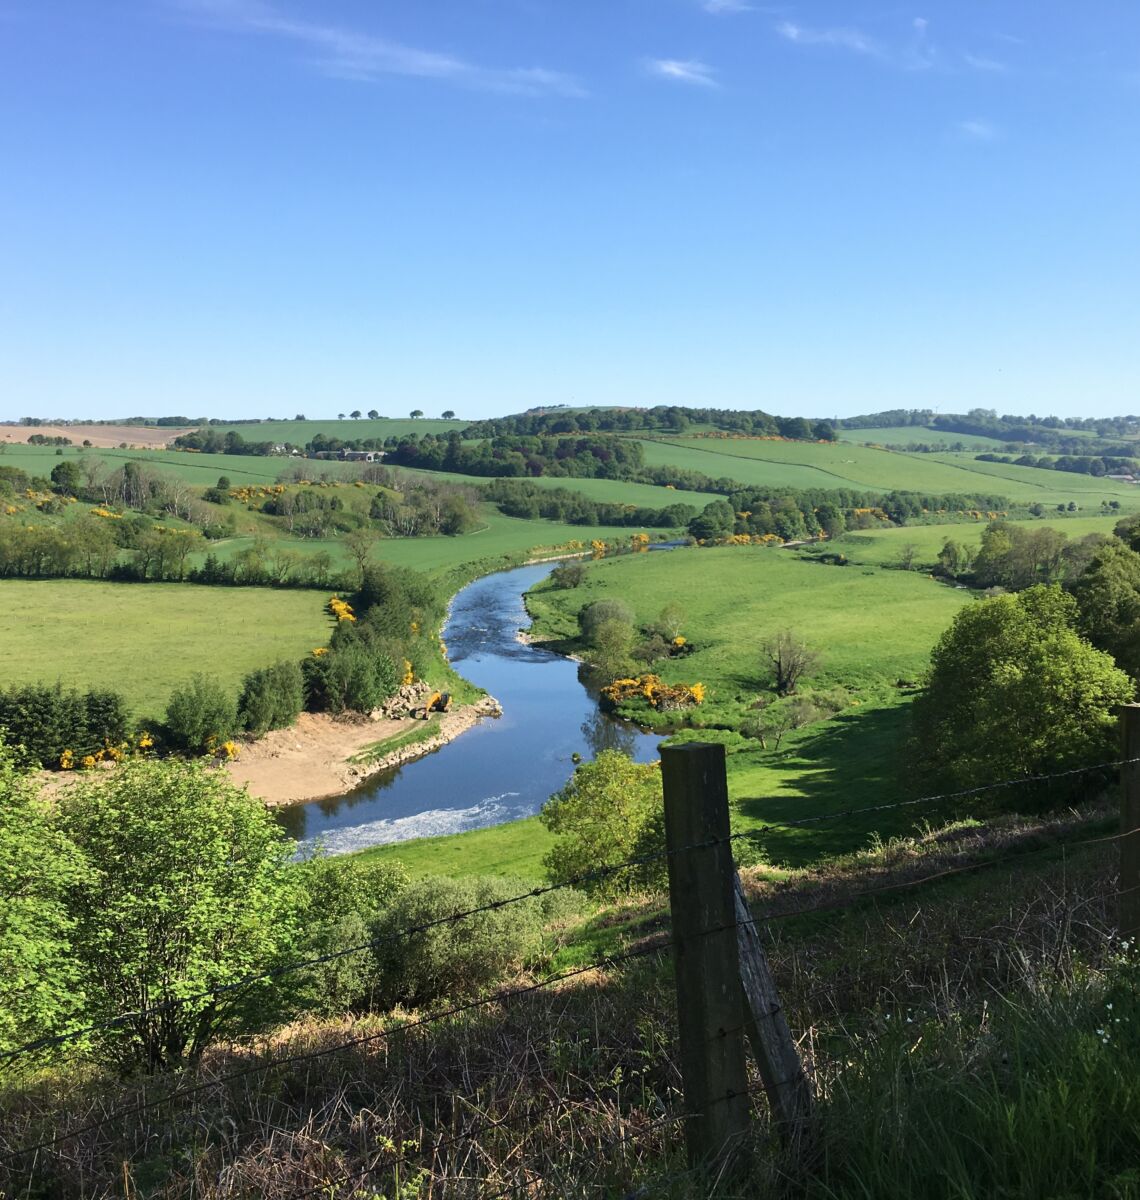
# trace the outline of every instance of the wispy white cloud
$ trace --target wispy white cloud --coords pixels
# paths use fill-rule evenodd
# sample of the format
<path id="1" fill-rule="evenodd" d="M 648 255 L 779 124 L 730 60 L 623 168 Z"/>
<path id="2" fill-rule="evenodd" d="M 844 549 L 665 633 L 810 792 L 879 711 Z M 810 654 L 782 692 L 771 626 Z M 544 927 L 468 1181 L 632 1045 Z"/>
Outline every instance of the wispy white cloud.
<path id="1" fill-rule="evenodd" d="M 992 73 L 1005 73 L 1008 69 L 1008 65 L 1001 61 L 986 57 L 966 53 L 962 56 L 966 64 L 977 71 Z"/>
<path id="2" fill-rule="evenodd" d="M 959 136 L 967 140 L 982 142 L 991 142 L 997 140 L 1000 135 L 998 128 L 989 121 L 984 119 L 973 119 L 957 122 L 955 130 Z"/>
<path id="3" fill-rule="evenodd" d="M 646 66 L 649 72 L 658 77 L 677 82 L 707 87 L 719 87 L 714 77 L 713 68 L 699 61 L 691 60 L 656 59 L 649 60 Z"/>
<path id="4" fill-rule="evenodd" d="M 422 49 L 356 29 L 293 18 L 262 0 L 175 0 L 177 7 L 185 13 L 230 32 L 273 37 L 298 44 L 314 54 L 314 64 L 324 75 L 369 82 L 388 74 L 438 80 L 479 89 L 536 96 L 543 95 L 582 97 L 588 93 L 572 75 L 540 67 L 502 68 L 486 67 L 454 55 Z"/>
<path id="5" fill-rule="evenodd" d="M 753 6 L 741 0 L 702 0 L 701 7 L 707 12 L 714 15 L 719 15 L 744 12 L 753 10 Z"/>
<path id="6" fill-rule="evenodd" d="M 882 56 L 883 50 L 876 41 L 857 29 L 845 27 L 806 27 L 787 20 L 776 25 L 776 32 L 787 41 L 804 46 L 826 46 L 838 48 L 861 54 L 878 57 Z"/>

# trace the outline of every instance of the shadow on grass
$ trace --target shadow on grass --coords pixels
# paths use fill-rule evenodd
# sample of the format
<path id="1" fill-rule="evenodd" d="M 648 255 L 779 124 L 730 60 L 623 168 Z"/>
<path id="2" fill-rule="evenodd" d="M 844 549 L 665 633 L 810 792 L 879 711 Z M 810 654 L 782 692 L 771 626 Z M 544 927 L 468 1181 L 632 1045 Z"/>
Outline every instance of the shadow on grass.
<path id="1" fill-rule="evenodd" d="M 791 797 L 736 797 L 734 807 L 745 825 L 769 826 L 753 842 L 775 864 L 798 867 L 865 847 L 873 833 L 888 837 L 909 833 L 917 824 L 932 818 L 943 819 L 953 814 L 953 805 L 919 806 L 793 828 L 783 823 L 893 803 L 916 795 L 912 785 L 909 705 L 902 704 L 858 713 L 847 712 L 834 717 L 780 758 L 769 757 L 766 764 L 788 774 L 802 795 Z"/>

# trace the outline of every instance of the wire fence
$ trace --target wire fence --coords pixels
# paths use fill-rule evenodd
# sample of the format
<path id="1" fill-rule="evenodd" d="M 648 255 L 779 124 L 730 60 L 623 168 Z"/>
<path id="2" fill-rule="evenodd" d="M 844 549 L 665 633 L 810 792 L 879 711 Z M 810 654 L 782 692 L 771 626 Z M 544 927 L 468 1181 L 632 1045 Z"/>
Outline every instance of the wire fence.
<path id="1" fill-rule="evenodd" d="M 773 830 L 866 818 L 889 811 L 944 804 L 1008 788 L 1097 773 L 1140 763 L 1140 756 L 1044 775 L 1019 777 L 973 788 L 783 821 L 776 826 L 740 831 L 625 860 L 508 897 L 403 928 L 336 951 L 286 963 L 206 991 L 165 1001 L 52 1037 L 30 1041 L 0 1055 L 0 1060 L 11 1060 L 152 1017 L 180 1006 L 211 1002 L 292 973 L 379 948 L 386 943 L 410 938 L 566 889 L 578 889 L 677 855 L 712 849 L 718 845 L 762 838 Z M 608 972 L 636 960 L 663 957 L 675 948 L 675 941 L 664 933 L 647 944 L 596 958 L 585 964 L 518 987 L 498 989 L 411 1019 L 343 1039 L 332 1045 L 290 1053 L 271 1053 L 263 1060 L 217 1076 L 176 1087 L 163 1094 L 110 1109 L 99 1118 L 0 1153 L 0 1158 L 15 1172 L 21 1162 L 80 1139 L 96 1135 L 131 1118 L 177 1105 L 203 1093 L 224 1089 L 237 1082 L 386 1041 L 494 1006 L 502 1006 L 594 972 Z M 886 895 L 913 890 L 971 872 L 1002 866 L 1040 855 L 1061 853 L 1113 844 L 1140 832 L 1131 828 L 1115 834 L 1016 848 L 907 879 L 859 888 L 846 896 L 791 908 L 771 907 L 738 920 L 700 930 L 701 938 L 739 928 L 851 908 Z M 336 1180 L 325 1179 L 295 1197 L 336 1194 L 330 1189 L 363 1187 L 375 1174 L 437 1157 L 444 1151 L 509 1124 L 509 1115 L 488 1120 L 398 1154 L 383 1149 Z M 696 1113 L 667 1114 L 628 1138 L 633 1139 L 694 1119 Z M 1135 891 L 1140 884 L 1113 892 L 1109 900 Z M 518 1190 L 513 1186 L 495 1196 L 507 1196 Z"/>

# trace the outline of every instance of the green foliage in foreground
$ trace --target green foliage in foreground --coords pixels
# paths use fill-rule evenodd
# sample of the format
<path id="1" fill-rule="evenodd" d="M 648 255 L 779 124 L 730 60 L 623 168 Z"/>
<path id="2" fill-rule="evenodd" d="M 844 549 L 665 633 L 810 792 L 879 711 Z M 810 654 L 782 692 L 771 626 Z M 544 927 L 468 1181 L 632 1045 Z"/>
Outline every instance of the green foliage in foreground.
<path id="1" fill-rule="evenodd" d="M 617 750 L 603 750 L 594 761 L 578 766 L 568 784 L 546 802 L 538 818 L 558 839 L 544 860 L 550 880 L 560 884 L 608 866 L 655 853 L 663 844 L 663 802 L 660 764 L 637 764 Z M 660 873 L 650 868 L 584 880 L 580 888 L 591 896 L 614 896 L 646 881 L 647 871 L 659 879 Z"/>
<path id="2" fill-rule="evenodd" d="M 821 1110 L 821 1159 L 800 1193 L 810 1200 L 913 1200 L 963 1200 L 985 1197 L 1098 1197 L 1107 1200 L 1136 1200 L 1140 1193 L 1140 973 L 1135 953 L 1125 953 L 1103 983 L 1049 987 L 1011 999 L 995 996 L 989 1017 L 980 1025 L 941 1022 L 932 1015 L 899 1013 L 855 1048 Z"/>
<path id="3" fill-rule="evenodd" d="M 292 847 L 260 802 L 232 785 L 224 775 L 198 765 L 135 760 L 123 763 L 113 772 L 82 778 L 60 799 L 60 825 L 87 867 L 84 877 L 68 891 L 68 910 L 73 923 L 70 946 L 79 971 L 85 1018 L 92 1021 L 122 1020 L 117 1027 L 98 1035 L 100 1055 L 124 1068 L 164 1069 L 197 1056 L 224 1030 L 241 1030 L 273 1013 L 273 985 L 268 981 L 219 996 L 199 996 L 271 967 L 289 955 L 296 942 L 299 873 L 287 864 Z"/>
<path id="4" fill-rule="evenodd" d="M 1019 594 L 996 597 L 962 610 L 933 650 L 928 686 L 913 706 L 922 770 L 934 781 L 965 786 L 988 784 L 1005 778 L 1050 773 L 1113 758 L 1116 729 L 1113 707 L 1132 700 L 1133 684 L 1107 654 L 1093 648 L 1077 634 L 1078 604 L 1058 587 L 1039 585 Z"/>
<path id="5" fill-rule="evenodd" d="M 65 1030 L 73 1024 L 81 1005 L 77 989 L 79 971 L 70 957 L 69 939 L 75 924 L 67 908 L 67 893 L 84 879 L 83 862 L 52 822 L 49 808 L 42 802 L 29 778 L 17 771 L 12 752 L 0 744 L 0 1053 L 40 1036 L 46 1030 Z"/>

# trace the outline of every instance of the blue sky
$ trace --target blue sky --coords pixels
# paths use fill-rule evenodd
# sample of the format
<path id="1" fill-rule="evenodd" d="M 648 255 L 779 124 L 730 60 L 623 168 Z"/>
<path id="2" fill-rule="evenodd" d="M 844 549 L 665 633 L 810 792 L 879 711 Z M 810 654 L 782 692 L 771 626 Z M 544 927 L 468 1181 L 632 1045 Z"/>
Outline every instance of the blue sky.
<path id="1" fill-rule="evenodd" d="M 962 0 L 897 7 L 845 1 L 756 5 L 727 0 L 0 0 L 0 415 L 326 415 L 355 408 L 487 416 L 545 403 L 704 404 L 826 417 L 900 406 L 1089 415 L 1140 411 L 1140 4 Z"/>

